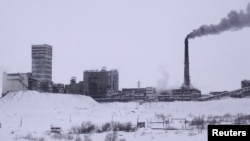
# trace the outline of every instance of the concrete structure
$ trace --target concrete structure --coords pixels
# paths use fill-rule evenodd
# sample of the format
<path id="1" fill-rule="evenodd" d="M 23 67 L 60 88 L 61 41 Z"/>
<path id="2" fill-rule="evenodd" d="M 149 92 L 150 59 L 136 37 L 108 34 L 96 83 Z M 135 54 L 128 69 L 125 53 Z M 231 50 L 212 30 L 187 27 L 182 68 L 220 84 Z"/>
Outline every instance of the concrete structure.
<path id="1" fill-rule="evenodd" d="M 178 88 L 180 89 L 175 89 L 163 91 L 159 92 L 159 96 L 158 97 L 159 101 L 189 101 L 199 99 L 197 98 L 201 97 L 201 91 L 197 89 L 193 88 L 186 89 L 184 88 Z"/>
<path id="2" fill-rule="evenodd" d="M 143 93 L 145 96 L 146 88 L 122 88 L 122 93 L 130 93 L 134 94 L 139 93 Z"/>
<path id="3" fill-rule="evenodd" d="M 42 90 L 40 90 L 41 88 L 41 82 L 39 80 L 35 79 L 34 80 L 31 76 L 30 81 L 31 79 L 30 88 L 31 90 L 40 91 Z"/>
<path id="4" fill-rule="evenodd" d="M 38 81 L 45 82 L 51 82 L 52 80 L 52 46 L 50 45 L 44 44 L 42 45 L 32 45 L 32 75 L 33 79 L 40 80 Z"/>
<path id="5" fill-rule="evenodd" d="M 113 70 L 107 71 L 105 67 L 104 66 L 101 70 L 101 71 L 96 70 L 92 71 L 85 71 L 84 74 L 84 94 L 90 96 L 94 98 L 104 98 L 108 96 L 110 94 L 118 92 L 119 86 L 119 74 L 117 70 Z"/>
<path id="6" fill-rule="evenodd" d="M 35 90 L 45 92 L 53 92 L 52 72 L 52 47 L 51 45 L 43 44 L 41 45 L 32 45 L 32 78 L 34 83 L 32 83 L 32 90 Z"/>
<path id="7" fill-rule="evenodd" d="M 158 97 L 156 93 L 156 89 L 153 87 L 146 87 L 146 89 L 145 93 L 147 101 L 158 101 Z"/>
<path id="8" fill-rule="evenodd" d="M 210 95 L 219 95 L 223 93 L 227 93 L 229 91 L 212 91 L 214 92 L 209 92 Z"/>
<path id="9" fill-rule="evenodd" d="M 250 85 L 250 80 L 242 80 L 241 83 L 241 88 L 249 87 Z"/>
<path id="10" fill-rule="evenodd" d="M 149 101 L 158 101 L 158 97 L 156 93 L 156 89 L 153 87 L 147 87 L 145 88 L 126 88 L 122 89 L 122 94 L 123 98 L 131 99 L 131 101 L 136 101 L 140 100 Z"/>
<path id="11" fill-rule="evenodd" d="M 53 93 L 64 93 L 65 91 L 65 89 L 64 84 L 59 84 L 61 83 L 57 84 L 53 84 Z"/>
<path id="12" fill-rule="evenodd" d="M 62 84 L 53 84 L 53 82 L 42 82 L 32 78 L 32 73 L 14 73 L 6 74 L 8 73 L 3 73 L 3 85 L 2 96 L 4 96 L 9 92 L 13 92 L 31 90 L 35 90 L 41 92 L 65 93 L 64 92 L 64 85 Z"/>
<path id="13" fill-rule="evenodd" d="M 238 89 L 231 91 L 226 91 L 223 93 L 218 94 L 214 95 L 212 95 L 205 97 L 201 97 L 196 100 L 200 101 L 205 101 L 217 99 L 220 99 L 224 97 L 228 97 L 231 96 L 229 97 L 242 98 L 248 96 L 250 96 L 250 86 L 248 87 L 246 87 Z"/>
<path id="14" fill-rule="evenodd" d="M 123 88 L 120 96 L 117 96 L 123 99 L 127 99 L 129 101 L 144 101 L 148 100 L 146 98 L 146 88 Z"/>
<path id="15" fill-rule="evenodd" d="M 190 88 L 191 84 L 190 83 L 189 66 L 189 58 L 188 43 L 188 38 L 185 38 L 185 47 L 184 62 L 184 82 L 182 87 L 186 88 Z"/>
<path id="16" fill-rule="evenodd" d="M 181 88 L 179 89 L 175 89 L 171 90 L 172 95 L 174 95 L 176 100 L 179 100 L 180 97 L 182 98 L 180 100 L 189 100 L 198 99 L 196 98 L 201 97 L 201 91 L 193 87 L 191 84 L 190 76 L 189 71 L 189 52 L 188 37 L 186 37 L 184 42 L 185 46 L 184 59 L 184 82 Z"/>
<path id="17" fill-rule="evenodd" d="M 199 98 L 200 96 L 201 98 L 201 91 L 193 87 L 191 84 L 189 70 L 189 58 L 188 41 L 188 37 L 186 37 L 185 40 L 184 45 L 185 43 L 184 61 L 184 82 L 181 88 L 177 89 L 173 89 L 169 91 L 161 91 L 159 96 L 158 96 L 160 101 L 165 101 L 182 100 L 194 100 Z"/>
<path id="18" fill-rule="evenodd" d="M 30 81 L 31 73 L 14 73 L 6 74 L 8 73 L 3 73 L 3 81 L 2 96 L 4 96 L 9 92 L 22 91 L 29 90 L 30 88 L 31 79 Z"/>
<path id="19" fill-rule="evenodd" d="M 76 77 L 72 77 L 70 81 L 70 84 L 66 85 L 65 86 L 65 93 L 76 94 L 83 94 L 84 93 L 83 90 L 84 85 L 83 81 L 80 81 L 78 84 L 76 81 Z"/>
<path id="20" fill-rule="evenodd" d="M 14 73 L 6 74 L 8 73 L 3 73 L 3 89 L 2 93 L 4 97 L 8 92 L 24 91 L 29 90 L 35 90 L 41 92 L 52 92 L 56 91 L 65 93 L 64 92 L 64 90 L 62 91 L 60 87 L 62 86 L 55 85 L 51 82 L 40 81 L 32 77 L 32 73 Z M 55 91 L 54 89 L 55 87 Z"/>
<path id="21" fill-rule="evenodd" d="M 40 88 L 36 90 L 38 91 L 45 92 L 47 92 L 52 93 L 53 91 L 53 82 L 51 81 L 41 81 L 40 84 Z"/>
<path id="22" fill-rule="evenodd" d="M 158 97 L 156 93 L 156 89 L 153 87 L 147 87 L 145 88 L 123 88 L 121 92 L 114 93 L 111 95 L 109 95 L 105 98 L 96 98 L 95 100 L 99 102 L 113 102 L 117 101 L 122 102 L 136 101 L 143 102 L 147 102 L 158 101 Z"/>

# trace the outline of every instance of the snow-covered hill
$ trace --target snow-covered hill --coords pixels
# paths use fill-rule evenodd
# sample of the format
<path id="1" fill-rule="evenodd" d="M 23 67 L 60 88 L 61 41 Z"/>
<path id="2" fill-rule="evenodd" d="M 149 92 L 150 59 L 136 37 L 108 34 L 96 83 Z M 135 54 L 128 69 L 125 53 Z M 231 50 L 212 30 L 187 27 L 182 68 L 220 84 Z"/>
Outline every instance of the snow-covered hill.
<path id="1" fill-rule="evenodd" d="M 24 92 L 22 91 L 20 92 L 15 92 L 7 94 L 7 95 L 0 100 L 0 110 L 9 113 L 15 112 L 15 113 L 36 112 L 36 111 L 40 113 L 41 112 L 60 111 L 70 111 L 73 109 L 84 108 L 88 108 L 93 106 L 98 103 L 91 98 L 87 96 L 80 95 L 66 94 L 45 93 L 41 93 L 34 91 L 28 91 Z"/>
<path id="2" fill-rule="evenodd" d="M 21 92 L 11 93 L 0 99 L 0 122 L 2 126 L 0 129 L 0 138 L 2 141 L 2 137 L 6 141 L 11 140 L 18 135 L 25 135 L 32 132 L 38 136 L 44 136 L 45 131 L 49 130 L 51 125 L 59 126 L 66 130 L 70 129 L 72 126 L 79 125 L 84 121 L 91 121 L 97 124 L 102 124 L 106 122 L 113 121 L 125 122 L 129 121 L 134 124 L 138 121 L 144 122 L 158 120 L 155 115 L 160 114 L 173 118 L 182 118 L 191 119 L 197 116 L 202 116 L 217 115 L 222 116 L 226 114 L 235 115 L 241 113 L 246 114 L 250 114 L 249 108 L 250 106 L 250 98 L 238 99 L 228 98 L 220 100 L 201 102 L 157 102 L 140 104 L 135 102 L 123 103 L 116 102 L 112 103 L 98 103 L 90 97 L 79 95 L 62 94 L 40 93 L 33 91 L 29 91 L 25 92 Z M 146 135 L 140 138 L 136 138 L 134 134 L 124 133 L 125 138 L 132 140 L 162 140 L 163 137 L 170 137 L 177 140 L 177 138 L 181 139 L 190 134 L 185 132 L 175 138 L 174 133 L 167 133 L 159 131 L 155 134 L 162 134 L 152 139 L 156 131 L 148 130 L 138 131 L 140 135 L 145 133 Z M 205 133 L 199 134 L 194 137 L 190 138 L 190 140 L 197 140 L 206 139 L 206 135 Z M 103 134 L 96 134 L 92 139 L 103 141 Z M 47 138 L 46 141 L 51 140 Z"/>

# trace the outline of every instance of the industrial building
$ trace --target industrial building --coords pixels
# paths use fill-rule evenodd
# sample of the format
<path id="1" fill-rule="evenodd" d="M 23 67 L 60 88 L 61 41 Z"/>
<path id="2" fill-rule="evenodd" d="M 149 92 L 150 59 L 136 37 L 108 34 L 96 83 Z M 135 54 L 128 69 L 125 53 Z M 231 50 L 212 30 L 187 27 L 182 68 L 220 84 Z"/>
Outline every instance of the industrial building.
<path id="1" fill-rule="evenodd" d="M 47 44 L 43 44 L 39 45 L 32 45 L 32 79 L 34 79 L 38 84 L 36 85 L 40 87 L 38 88 L 33 88 L 33 90 L 35 90 L 40 89 L 41 91 L 48 92 L 53 92 L 52 72 L 52 46 Z"/>
<path id="2" fill-rule="evenodd" d="M 58 84 L 53 86 L 52 77 L 52 46 L 50 45 L 44 44 L 42 45 L 32 45 L 32 49 L 31 47 L 32 53 L 31 55 L 32 59 L 32 72 L 30 73 L 11 73 L 7 74 L 7 72 L 3 73 L 3 90 L 2 92 L 4 97 L 8 92 L 20 91 L 31 90 L 33 90 L 45 92 L 53 92 L 53 88 L 58 88 Z"/>
<path id="3" fill-rule="evenodd" d="M 173 89 L 169 91 L 161 91 L 159 96 L 158 97 L 159 101 L 176 101 L 174 100 L 183 101 L 189 101 L 199 99 L 197 98 L 201 97 L 201 91 L 197 89 L 193 88 L 184 88 L 182 87 L 178 89 Z"/>
<path id="4" fill-rule="evenodd" d="M 181 88 L 177 89 L 173 89 L 171 92 L 175 99 L 176 100 L 193 100 L 198 98 L 201 97 L 201 91 L 195 88 L 191 85 L 190 75 L 189 68 L 189 52 L 188 37 L 186 37 L 185 40 L 184 45 L 185 43 L 184 58 L 184 82 Z"/>
<path id="5" fill-rule="evenodd" d="M 24 91 L 29 90 L 33 90 L 41 92 L 47 92 L 60 93 L 64 93 L 64 85 L 62 84 L 53 84 L 53 82 L 41 82 L 35 79 L 33 79 L 32 73 L 8 73 L 4 72 L 3 75 L 3 83 L 2 96 L 4 96 L 9 92 Z"/>
<path id="6" fill-rule="evenodd" d="M 230 92 L 226 91 L 216 92 L 210 92 L 210 96 L 206 97 L 201 97 L 201 90 L 194 88 L 191 84 L 189 70 L 189 59 L 188 42 L 188 38 L 185 39 L 184 64 L 184 81 L 182 86 L 178 89 L 164 90 L 159 92 L 153 87 L 140 88 L 140 84 L 138 81 L 138 88 L 123 88 L 122 91 L 119 91 L 119 74 L 117 70 L 106 70 L 106 67 L 104 67 L 100 70 L 88 70 L 83 72 L 83 81 L 76 82 L 76 77 L 72 77 L 69 84 L 66 85 L 62 84 L 54 84 L 52 80 L 52 46 L 47 44 L 37 45 L 32 45 L 32 73 L 3 73 L 3 86 L 2 95 L 5 96 L 9 92 L 32 90 L 35 90 L 41 92 L 62 93 L 77 94 L 81 94 L 93 97 L 96 101 L 103 102 L 108 102 L 119 101 L 123 102 L 130 101 L 157 101 L 194 100 L 206 100 L 223 97 L 224 96 L 240 97 L 244 97 L 250 95 L 250 80 L 241 80 L 241 89 L 235 90 Z"/>
<path id="7" fill-rule="evenodd" d="M 157 90 L 153 87 L 146 87 L 145 96 L 146 94 L 146 100 L 149 101 L 158 101 L 158 97 L 156 91 Z"/>
<path id="8" fill-rule="evenodd" d="M 100 71 L 96 70 L 92 70 L 84 71 L 84 78 L 83 76 L 84 82 L 84 95 L 86 95 L 90 96 L 94 98 L 104 98 L 108 96 L 110 94 L 118 92 L 119 88 L 119 74 L 117 70 L 113 70 L 107 71 L 105 67 L 103 67 Z"/>
<path id="9" fill-rule="evenodd" d="M 64 93 L 65 92 L 65 88 L 64 84 L 59 84 L 61 83 L 57 84 L 53 84 L 53 93 Z"/>
<path id="10" fill-rule="evenodd" d="M 2 96 L 5 96 L 8 92 L 23 91 L 31 89 L 30 84 L 31 83 L 29 78 L 31 77 L 31 73 L 13 73 L 7 74 L 5 71 L 3 74 L 3 83 L 2 92 Z"/>
<path id="11" fill-rule="evenodd" d="M 84 85 L 83 81 L 80 81 L 78 84 L 76 81 L 76 77 L 72 77 L 70 81 L 70 84 L 66 85 L 65 86 L 65 93 L 74 94 L 83 94 L 83 88 L 84 87 L 83 83 Z"/>
<path id="12" fill-rule="evenodd" d="M 123 88 L 120 94 L 121 95 L 116 96 L 116 98 L 121 98 L 125 100 L 126 99 L 128 101 L 137 101 L 141 100 L 145 101 L 146 99 L 146 88 Z"/>
<path id="13" fill-rule="evenodd" d="M 241 81 L 241 88 L 250 87 L 250 80 L 245 80 L 247 79 Z"/>
<path id="14" fill-rule="evenodd" d="M 153 87 L 147 87 L 145 88 L 123 88 L 121 94 L 122 92 L 123 97 L 125 97 L 129 99 L 130 99 L 130 101 L 136 100 L 135 101 L 141 100 L 148 101 L 158 101 L 158 97 L 156 93 L 156 89 Z"/>
<path id="15" fill-rule="evenodd" d="M 38 80 L 42 82 L 51 82 L 52 80 L 52 47 L 51 45 L 43 44 L 41 45 L 32 45 L 32 76 L 33 78 Z"/>
<path id="16" fill-rule="evenodd" d="M 143 101 L 151 102 L 158 101 L 158 97 L 156 91 L 157 90 L 153 87 L 148 87 L 144 88 L 123 88 L 122 91 L 118 91 L 120 92 L 113 93 L 104 98 L 95 98 L 96 101 L 101 102 L 113 102 L 117 101 L 122 102 L 136 101 L 145 102 Z"/>
<path id="17" fill-rule="evenodd" d="M 157 101 L 158 97 L 156 93 L 156 89 L 153 87 L 148 87 L 144 88 L 123 88 L 121 93 L 126 97 L 131 99 L 138 100 L 153 101 Z"/>
<path id="18" fill-rule="evenodd" d="M 184 82 L 181 88 L 177 89 L 175 89 L 168 91 L 164 91 L 160 92 L 159 99 L 160 101 L 164 101 L 181 100 L 193 100 L 198 98 L 201 97 L 201 91 L 193 87 L 191 84 L 189 70 L 189 58 L 188 41 L 188 37 L 186 37 L 185 40 L 184 45 L 185 43 L 184 58 Z"/>

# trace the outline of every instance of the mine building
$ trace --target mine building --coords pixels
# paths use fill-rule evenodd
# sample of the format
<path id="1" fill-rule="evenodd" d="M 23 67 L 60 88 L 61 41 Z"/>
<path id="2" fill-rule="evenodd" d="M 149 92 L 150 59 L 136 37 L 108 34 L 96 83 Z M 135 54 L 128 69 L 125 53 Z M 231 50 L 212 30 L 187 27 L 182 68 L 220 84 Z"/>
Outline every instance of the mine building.
<path id="1" fill-rule="evenodd" d="M 100 71 L 96 70 L 90 70 L 84 71 L 84 77 L 83 75 L 84 83 L 84 95 L 90 96 L 94 98 L 104 98 L 108 96 L 109 94 L 116 93 L 119 91 L 119 74 L 117 70 L 106 70 L 106 67 L 103 67 Z"/>
<path id="2" fill-rule="evenodd" d="M 158 101 L 158 97 L 156 93 L 156 89 L 153 87 L 148 87 L 144 88 L 123 88 L 122 91 L 116 92 L 118 93 L 114 93 L 111 95 L 109 95 L 105 98 L 101 98 L 95 99 L 99 102 L 113 102 L 117 101 L 122 102 L 136 101 L 151 102 Z"/>
<path id="3" fill-rule="evenodd" d="M 159 96 L 159 100 L 162 101 L 182 100 L 194 100 L 200 97 L 201 97 L 201 92 L 200 90 L 195 88 L 191 85 L 189 69 L 189 58 L 188 41 L 188 37 L 186 37 L 185 40 L 184 60 L 184 81 L 183 85 L 179 88 L 177 89 L 173 89 L 169 91 L 161 91 Z"/>
<path id="4" fill-rule="evenodd" d="M 57 84 L 53 84 L 53 93 L 65 93 L 65 88 L 64 84 L 59 83 Z"/>
<path id="5" fill-rule="evenodd" d="M 40 90 L 44 92 L 53 92 L 52 72 L 52 46 L 47 44 L 42 44 L 38 45 L 32 45 L 32 78 L 40 82 L 37 83 L 40 83 Z"/>
<path id="6" fill-rule="evenodd" d="M 45 82 L 52 81 L 52 47 L 51 45 L 43 44 L 41 45 L 32 45 L 32 77 L 35 79 Z"/>
<path id="7" fill-rule="evenodd" d="M 8 92 L 22 91 L 29 90 L 35 90 L 41 92 L 53 92 L 52 71 L 52 46 L 47 44 L 44 44 L 40 45 L 32 45 L 31 49 L 32 53 L 31 52 L 32 62 L 32 72 L 30 73 L 3 73 L 3 89 L 2 93 L 4 97 Z"/>
<path id="8" fill-rule="evenodd" d="M 241 81 L 241 88 L 249 87 L 250 85 L 250 80 L 245 80 L 247 79 Z"/>
<path id="9" fill-rule="evenodd" d="M 5 96 L 8 92 L 23 91 L 31 89 L 30 85 L 31 83 L 30 76 L 31 78 L 31 73 L 11 73 L 7 74 L 5 71 L 3 74 L 3 81 L 2 96 Z"/>
<path id="10" fill-rule="evenodd" d="M 74 94 L 83 94 L 83 90 L 84 84 L 83 86 L 83 81 L 79 81 L 77 84 L 76 79 L 76 77 L 72 77 L 70 81 L 70 84 L 66 85 L 65 86 L 65 93 Z"/>

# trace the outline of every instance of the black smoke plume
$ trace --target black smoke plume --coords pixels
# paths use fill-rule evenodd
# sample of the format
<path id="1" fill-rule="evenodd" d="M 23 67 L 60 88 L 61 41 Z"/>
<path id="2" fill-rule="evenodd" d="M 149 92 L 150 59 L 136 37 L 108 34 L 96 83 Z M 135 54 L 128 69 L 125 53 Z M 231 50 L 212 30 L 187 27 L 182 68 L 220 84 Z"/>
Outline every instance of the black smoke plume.
<path id="1" fill-rule="evenodd" d="M 239 30 L 246 27 L 250 27 L 250 2 L 247 7 L 245 12 L 241 10 L 242 11 L 237 12 L 237 11 L 230 11 L 226 18 L 221 19 L 220 23 L 215 25 L 211 24 L 212 25 L 203 25 L 197 29 L 193 31 L 189 34 L 188 33 L 187 38 L 191 39 L 194 38 L 203 36 L 208 35 L 219 34 L 225 31 L 230 31 Z"/>

